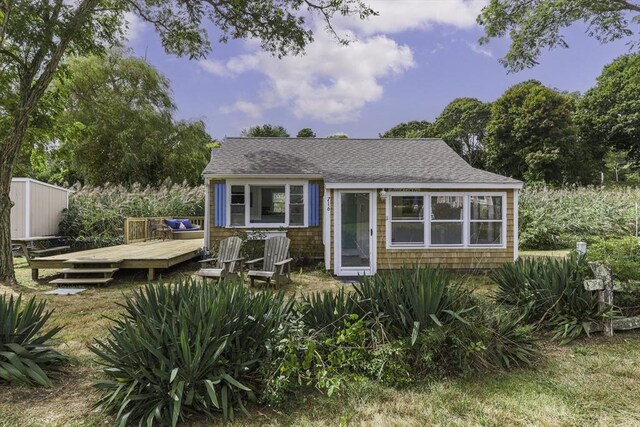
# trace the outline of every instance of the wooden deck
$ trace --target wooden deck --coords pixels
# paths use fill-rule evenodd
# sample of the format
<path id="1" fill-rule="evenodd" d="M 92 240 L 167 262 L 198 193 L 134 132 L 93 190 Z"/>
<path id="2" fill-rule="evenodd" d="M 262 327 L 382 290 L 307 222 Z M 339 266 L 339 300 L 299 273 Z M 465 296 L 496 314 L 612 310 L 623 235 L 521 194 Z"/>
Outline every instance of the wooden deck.
<path id="1" fill-rule="evenodd" d="M 191 239 L 189 240 L 156 240 L 129 244 L 68 253 L 53 256 L 31 259 L 32 276 L 37 279 L 38 269 L 47 269 L 66 268 L 73 264 L 111 264 L 121 269 L 148 269 L 149 281 L 154 279 L 156 269 L 168 268 L 198 256 L 199 249 L 203 247 L 203 239 Z"/>

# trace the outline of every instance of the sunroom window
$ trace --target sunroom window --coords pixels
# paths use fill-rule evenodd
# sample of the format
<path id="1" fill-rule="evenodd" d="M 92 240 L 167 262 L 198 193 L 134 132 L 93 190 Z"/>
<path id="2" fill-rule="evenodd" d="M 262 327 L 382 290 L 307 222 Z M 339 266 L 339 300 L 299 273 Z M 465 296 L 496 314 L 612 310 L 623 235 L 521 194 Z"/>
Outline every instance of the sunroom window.
<path id="1" fill-rule="evenodd" d="M 424 196 L 391 196 L 391 244 L 399 246 L 410 246 L 417 245 L 422 246 L 424 243 L 425 230 L 424 209 Z"/>
<path id="2" fill-rule="evenodd" d="M 464 217 L 463 213 L 464 207 L 464 196 L 431 196 L 431 245 L 463 245 L 463 233 Z"/>
<path id="3" fill-rule="evenodd" d="M 502 245 L 503 215 L 502 196 L 470 196 L 470 223 L 469 232 L 470 236 L 469 245 Z"/>

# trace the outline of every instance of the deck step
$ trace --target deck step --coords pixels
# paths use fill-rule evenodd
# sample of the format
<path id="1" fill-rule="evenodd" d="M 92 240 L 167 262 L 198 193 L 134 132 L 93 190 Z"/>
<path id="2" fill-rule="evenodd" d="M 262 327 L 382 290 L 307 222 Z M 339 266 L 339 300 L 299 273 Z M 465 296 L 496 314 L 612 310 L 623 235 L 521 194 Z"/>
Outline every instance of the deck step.
<path id="1" fill-rule="evenodd" d="M 63 278 L 55 279 L 49 282 L 50 284 L 61 285 L 83 285 L 87 284 L 105 285 L 109 283 L 114 280 L 112 277 L 104 278 L 99 278 L 90 277 L 86 278 Z"/>
<path id="2" fill-rule="evenodd" d="M 60 269 L 59 273 L 64 274 L 112 274 L 120 270 L 117 268 L 65 268 L 61 270 Z"/>

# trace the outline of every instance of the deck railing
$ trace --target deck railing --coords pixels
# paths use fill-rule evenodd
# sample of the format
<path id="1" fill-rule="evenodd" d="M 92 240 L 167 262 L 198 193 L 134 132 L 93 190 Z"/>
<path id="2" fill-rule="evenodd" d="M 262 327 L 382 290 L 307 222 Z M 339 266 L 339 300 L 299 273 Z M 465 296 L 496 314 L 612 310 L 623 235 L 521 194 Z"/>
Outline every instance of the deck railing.
<path id="1" fill-rule="evenodd" d="M 151 232 L 149 224 L 150 220 L 155 220 L 161 223 L 165 219 L 176 218 L 167 216 L 165 217 L 151 217 L 129 218 L 125 218 L 124 227 L 124 244 L 146 241 L 151 239 Z M 204 216 L 189 216 L 180 218 L 187 218 L 191 221 L 193 225 L 197 225 L 204 229 Z"/>

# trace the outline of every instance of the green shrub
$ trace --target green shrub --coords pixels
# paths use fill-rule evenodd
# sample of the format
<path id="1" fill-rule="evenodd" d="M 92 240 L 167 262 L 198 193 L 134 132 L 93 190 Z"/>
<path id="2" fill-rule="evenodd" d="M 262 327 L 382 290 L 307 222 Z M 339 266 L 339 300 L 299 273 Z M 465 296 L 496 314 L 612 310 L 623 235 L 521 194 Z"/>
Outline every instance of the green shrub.
<path id="1" fill-rule="evenodd" d="M 317 332 L 324 334 L 333 335 L 336 330 L 344 326 L 344 321 L 348 319 L 351 314 L 363 314 L 356 301 L 356 296 L 340 288 L 338 292 L 317 292 L 307 295 L 303 295 L 299 309 L 302 314 L 302 320 L 307 327 L 313 332 Z"/>
<path id="2" fill-rule="evenodd" d="M 600 239 L 588 246 L 587 257 L 588 261 L 604 261 L 611 265 L 613 273 L 615 278 L 622 281 L 640 281 L 640 240 L 633 237 L 626 237 L 628 238 L 606 240 Z"/>
<path id="3" fill-rule="evenodd" d="M 497 301 L 511 306 L 521 311 L 526 322 L 535 322 L 540 327 L 554 329 L 557 338 L 561 338 L 563 343 L 570 341 L 583 333 L 588 333 L 590 323 L 601 319 L 605 313 L 599 313 L 597 307 L 597 298 L 595 293 L 584 290 L 583 281 L 592 276 L 584 256 L 574 254 L 565 258 L 539 258 L 519 259 L 515 262 L 505 264 L 491 273 L 490 277 L 498 286 L 496 297 Z"/>
<path id="4" fill-rule="evenodd" d="M 124 239 L 124 221 L 125 217 L 188 216 L 204 216 L 204 186 L 190 187 L 184 184 L 173 184 L 168 181 L 157 187 L 145 187 L 135 184 L 129 187 L 109 184 L 102 187 L 75 187 L 75 192 L 70 195 L 69 206 L 65 211 L 60 226 L 60 232 L 64 235 L 73 238 L 75 249 L 81 249 L 122 244 Z"/>
<path id="5" fill-rule="evenodd" d="M 12 382 L 18 382 L 33 385 L 51 386 L 52 383 L 46 372 L 57 371 L 59 365 L 67 361 L 65 356 L 51 348 L 51 340 L 60 331 L 62 327 L 54 327 L 44 332 L 45 325 L 54 310 L 46 311 L 46 301 L 36 302 L 35 297 L 30 298 L 23 305 L 21 294 L 15 300 L 13 296 L 1 295 L 0 300 L 0 379 Z"/>
<path id="6" fill-rule="evenodd" d="M 150 425 L 154 423 L 174 425 L 188 413 L 212 414 L 221 411 L 225 419 L 233 419 L 236 408 L 245 411 L 244 403 L 258 399 L 264 387 L 264 367 L 270 365 L 274 356 L 273 349 L 288 333 L 287 320 L 294 301 L 280 293 L 264 292 L 256 293 L 232 283 L 210 286 L 198 281 L 187 280 L 176 285 L 148 285 L 140 291 L 134 291 L 133 298 L 124 305 L 125 315 L 114 322 L 106 339 L 98 341 L 92 349 L 105 367 L 104 372 L 108 379 L 97 383 L 103 394 L 97 405 L 117 414 L 117 422 L 126 423 L 129 419 Z"/>
<path id="7" fill-rule="evenodd" d="M 359 304 L 365 313 L 370 313 L 384 325 L 386 332 L 397 338 L 412 337 L 414 340 L 421 331 L 444 322 L 454 314 L 451 309 L 458 299 L 463 299 L 469 295 L 470 291 L 465 289 L 458 283 L 454 283 L 448 273 L 444 270 L 428 267 L 419 266 L 414 268 L 404 267 L 399 270 L 388 273 L 371 276 L 362 276 L 354 287 L 359 300 Z"/>
<path id="8" fill-rule="evenodd" d="M 635 217 L 634 213 L 636 200 L 640 199 L 640 189 L 636 188 L 572 187 L 556 189 L 527 185 L 519 192 L 519 240 L 521 248 L 530 249 L 574 248 L 577 241 L 591 242 L 595 239 L 603 238 L 607 239 L 628 236 L 634 232 Z"/>

